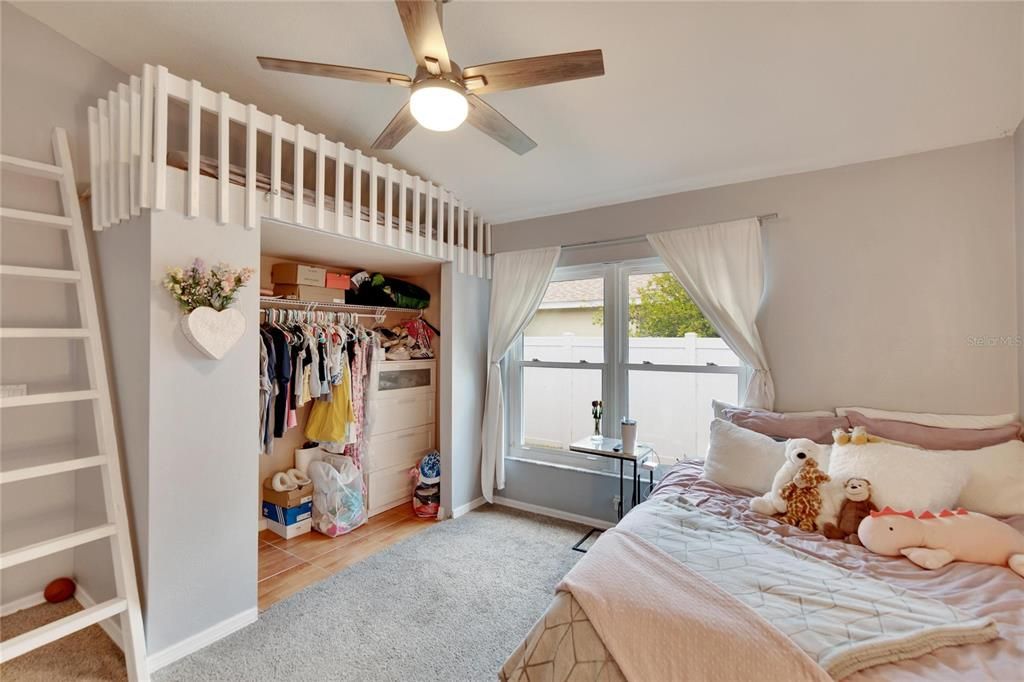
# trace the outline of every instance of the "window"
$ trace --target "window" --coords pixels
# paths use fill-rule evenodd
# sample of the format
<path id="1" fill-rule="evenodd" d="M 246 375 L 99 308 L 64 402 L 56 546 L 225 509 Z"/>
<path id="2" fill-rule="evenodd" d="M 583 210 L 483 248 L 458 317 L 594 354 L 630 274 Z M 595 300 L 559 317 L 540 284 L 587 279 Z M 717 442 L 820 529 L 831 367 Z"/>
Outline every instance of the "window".
<path id="1" fill-rule="evenodd" d="M 577 464 L 588 457 L 567 453 L 570 443 L 590 435 L 594 426 L 590 414 L 592 400 L 604 400 L 603 434 L 618 437 L 619 419 L 625 414 L 638 420 L 640 441 L 653 445 L 662 462 L 703 456 L 707 446 L 712 398 L 736 404 L 747 371 L 659 259 L 639 261 L 557 269 L 538 311 L 515 348 L 507 365 L 512 456 Z"/>

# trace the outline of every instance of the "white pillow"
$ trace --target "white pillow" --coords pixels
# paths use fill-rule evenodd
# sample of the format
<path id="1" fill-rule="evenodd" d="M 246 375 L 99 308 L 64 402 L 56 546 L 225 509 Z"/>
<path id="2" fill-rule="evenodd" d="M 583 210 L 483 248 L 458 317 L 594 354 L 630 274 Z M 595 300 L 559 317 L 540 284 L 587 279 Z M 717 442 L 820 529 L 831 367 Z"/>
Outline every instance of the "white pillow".
<path id="1" fill-rule="evenodd" d="M 739 409 L 738 406 L 712 399 L 712 406 L 715 419 L 724 419 L 724 410 L 732 408 Z M 833 417 L 837 415 L 831 411 L 820 411 L 788 412 L 783 414 L 800 417 Z"/>
<path id="2" fill-rule="evenodd" d="M 740 489 L 761 495 L 770 490 L 775 474 L 785 461 L 785 442 L 779 442 L 769 437 L 716 418 L 711 424 L 709 445 L 703 471 L 704 478 L 726 487 Z"/>
<path id="3" fill-rule="evenodd" d="M 966 466 L 969 471 L 969 478 L 959 497 L 958 505 L 970 510 L 994 516 L 1005 516 L 1024 514 L 1024 442 L 1016 440 L 971 451 L 941 451 L 936 453 L 952 458 Z"/>
<path id="4" fill-rule="evenodd" d="M 871 484 L 871 499 L 878 508 L 889 506 L 899 511 L 910 509 L 917 513 L 927 510 L 936 512 L 944 508 L 954 508 L 969 478 L 969 467 L 959 458 L 940 452 L 935 452 L 889 443 L 870 443 L 862 445 L 833 446 L 828 472 L 834 482 L 843 483 L 850 478 L 864 478 Z"/>
<path id="5" fill-rule="evenodd" d="M 975 429 L 983 429 L 1001 427 L 1016 421 L 1018 417 L 1014 414 L 992 415 L 966 415 L 902 412 L 860 407 L 842 407 L 836 409 L 836 414 L 841 417 L 846 416 L 849 411 L 855 411 L 866 417 L 872 418 L 914 423 L 927 426 L 946 428 Z"/>

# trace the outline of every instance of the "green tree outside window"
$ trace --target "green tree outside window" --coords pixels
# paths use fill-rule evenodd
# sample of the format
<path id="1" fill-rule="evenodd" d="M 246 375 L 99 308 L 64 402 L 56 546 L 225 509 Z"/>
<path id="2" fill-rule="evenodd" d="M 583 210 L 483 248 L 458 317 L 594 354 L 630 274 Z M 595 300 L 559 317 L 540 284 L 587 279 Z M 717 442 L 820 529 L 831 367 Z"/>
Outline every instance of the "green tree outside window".
<path id="1" fill-rule="evenodd" d="M 648 283 L 638 291 L 638 301 L 629 305 L 629 336 L 634 337 L 651 337 L 670 338 L 681 337 L 691 331 L 702 337 L 719 337 L 718 333 L 689 296 L 672 273 L 658 273 L 653 275 Z M 603 309 L 594 312 L 594 325 L 603 325 Z"/>

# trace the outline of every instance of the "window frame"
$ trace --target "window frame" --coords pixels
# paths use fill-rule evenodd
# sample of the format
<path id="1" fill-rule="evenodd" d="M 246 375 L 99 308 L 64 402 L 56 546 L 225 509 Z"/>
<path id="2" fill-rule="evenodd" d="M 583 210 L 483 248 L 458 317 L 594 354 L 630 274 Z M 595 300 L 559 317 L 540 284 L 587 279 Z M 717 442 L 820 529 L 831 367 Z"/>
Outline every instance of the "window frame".
<path id="1" fill-rule="evenodd" d="M 629 363 L 629 312 L 628 285 L 630 275 L 649 274 L 669 271 L 660 257 L 624 261 L 557 267 L 551 282 L 599 278 L 604 279 L 604 362 L 553 362 L 523 358 L 523 334 L 519 336 L 503 363 L 502 370 L 506 378 L 506 408 L 508 447 L 506 457 L 557 466 L 609 473 L 617 471 L 613 459 L 524 443 L 523 403 L 524 369 L 532 367 L 602 371 L 602 399 L 605 403 L 601 432 L 610 437 L 618 438 L 620 434 L 619 417 L 629 411 L 629 372 L 634 371 L 729 374 L 736 375 L 739 395 L 744 392 L 750 376 L 750 368 L 742 364 L 738 366 L 655 364 L 647 362 Z"/>

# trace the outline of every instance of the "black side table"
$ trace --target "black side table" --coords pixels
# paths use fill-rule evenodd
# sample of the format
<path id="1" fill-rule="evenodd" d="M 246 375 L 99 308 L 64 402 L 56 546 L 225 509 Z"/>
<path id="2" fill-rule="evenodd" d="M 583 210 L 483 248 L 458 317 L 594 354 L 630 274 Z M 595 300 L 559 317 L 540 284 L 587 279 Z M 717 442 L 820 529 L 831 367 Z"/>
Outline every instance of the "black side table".
<path id="1" fill-rule="evenodd" d="M 622 453 L 622 440 L 606 438 L 595 440 L 588 437 L 572 443 L 569 447 L 570 451 L 600 456 L 618 460 L 619 486 L 619 499 L 616 511 L 617 520 L 621 520 L 624 514 L 624 472 L 626 462 L 632 462 L 632 475 L 633 481 L 630 510 L 643 500 L 640 489 L 641 481 L 640 465 L 646 460 L 653 455 L 653 449 L 649 446 L 638 443 L 632 454 Z M 581 547 L 593 534 L 603 532 L 599 529 L 593 527 L 571 549 L 583 553 L 587 551 Z M 653 468 L 650 472 L 650 483 L 653 489 Z"/>

